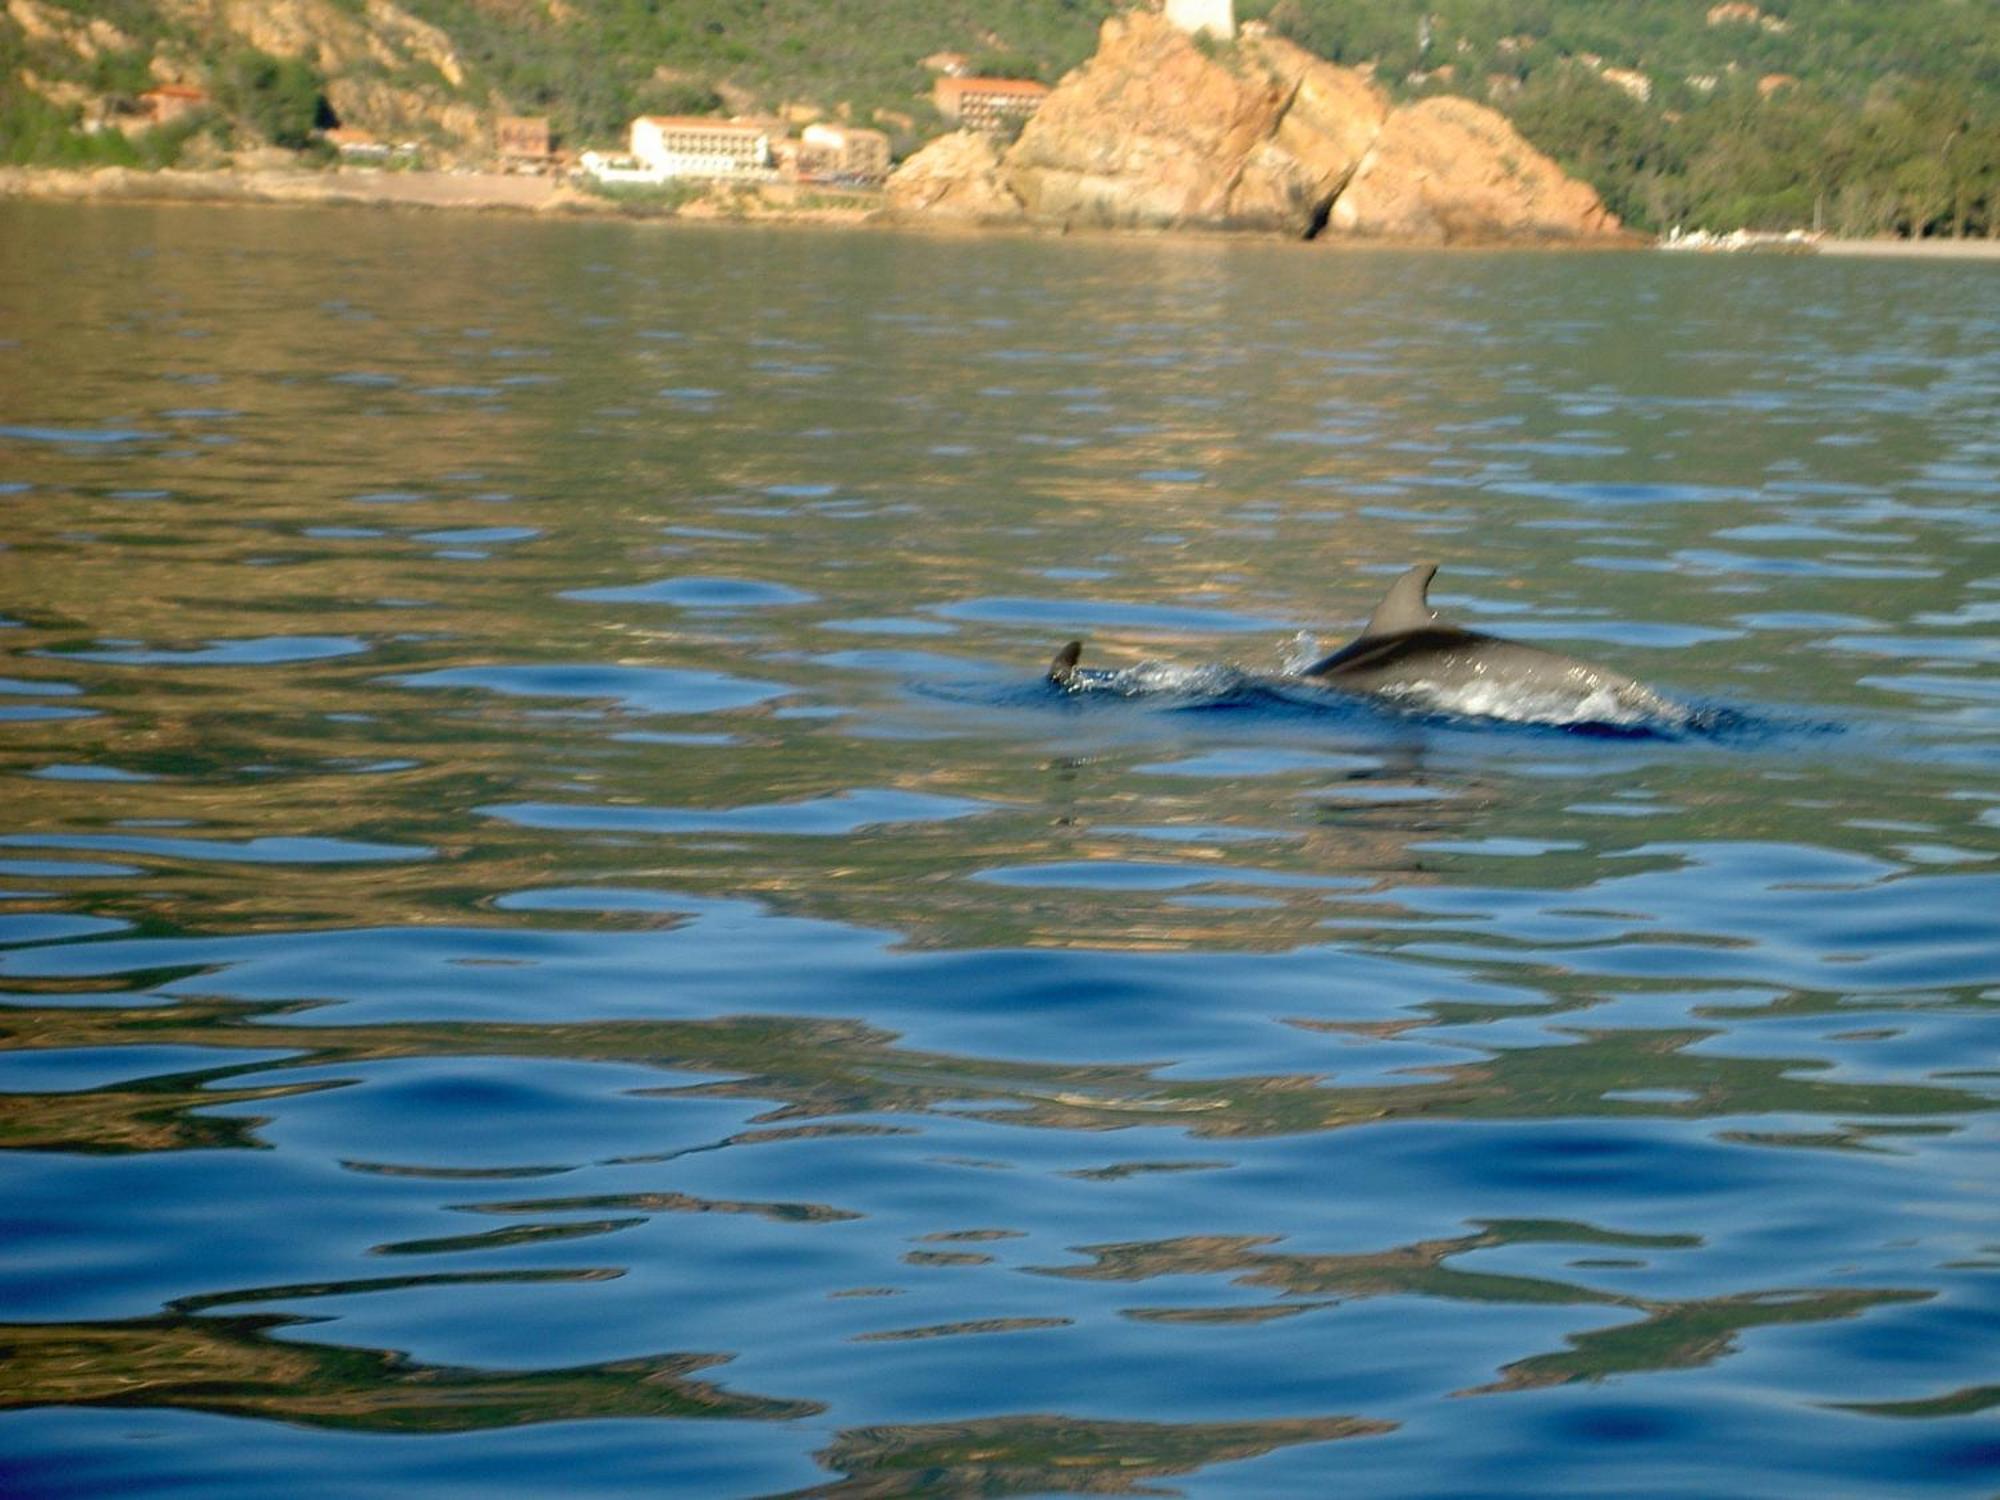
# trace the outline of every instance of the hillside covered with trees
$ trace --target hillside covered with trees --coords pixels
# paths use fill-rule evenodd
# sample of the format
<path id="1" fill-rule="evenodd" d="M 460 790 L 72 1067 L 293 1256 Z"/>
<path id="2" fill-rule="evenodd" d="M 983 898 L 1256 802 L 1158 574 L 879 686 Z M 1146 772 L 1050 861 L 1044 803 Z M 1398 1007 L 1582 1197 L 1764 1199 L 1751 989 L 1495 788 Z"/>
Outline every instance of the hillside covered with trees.
<path id="1" fill-rule="evenodd" d="M 374 112 L 436 142 L 469 142 L 495 113 L 545 114 L 570 146 L 615 143 L 632 114 L 819 110 L 885 126 L 905 152 L 945 127 L 929 106 L 930 55 L 964 53 L 977 69 L 1054 80 L 1089 54 L 1115 0 L 385 0 L 269 0 L 250 25 L 238 0 L 12 0 L 0 13 L 0 159 L 17 162 L 204 160 L 257 140 L 296 147 L 331 116 Z M 1336 62 L 1365 67 L 1394 95 L 1461 94 L 1503 109 L 1531 142 L 1592 183 L 1621 218 L 1644 230 L 1821 227 L 1838 234 L 2000 235 L 2000 10 L 1989 0 L 1260 0 L 1238 0 L 1238 13 Z M 140 92 L 169 73 L 198 76 L 213 99 L 210 114 L 152 135 L 84 130 L 92 109 Z M 350 39 L 339 46 L 312 43 L 337 31 Z"/>

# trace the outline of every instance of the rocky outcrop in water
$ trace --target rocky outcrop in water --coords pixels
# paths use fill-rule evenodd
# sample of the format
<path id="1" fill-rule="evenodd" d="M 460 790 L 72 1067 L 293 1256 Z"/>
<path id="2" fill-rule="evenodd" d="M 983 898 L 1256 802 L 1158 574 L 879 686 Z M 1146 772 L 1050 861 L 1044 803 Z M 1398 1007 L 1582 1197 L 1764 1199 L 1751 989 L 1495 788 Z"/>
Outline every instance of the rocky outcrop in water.
<path id="1" fill-rule="evenodd" d="M 977 200 L 985 222 L 1014 215 L 1061 227 L 1249 229 L 1311 237 L 1326 228 L 1338 236 L 1424 241 L 1598 239 L 1617 236 L 1620 226 L 1592 192 L 1526 143 L 1500 114 L 1466 100 L 1435 98 L 1393 109 L 1382 91 L 1358 71 L 1336 66 L 1276 37 L 1255 34 L 1227 46 L 1195 39 L 1153 13 L 1133 12 L 1106 21 L 1096 56 L 1066 77 L 995 166 L 962 143 L 937 156 L 920 152 L 889 182 L 892 201 L 902 214 L 964 218 L 962 203 Z M 946 179 L 963 166 L 963 189 Z"/>
<path id="2" fill-rule="evenodd" d="M 905 161 L 885 187 L 890 214 L 923 218 L 931 222 L 972 225 L 1018 222 L 1023 216 L 1023 207 L 1001 178 L 1001 155 L 990 137 L 971 131 L 959 131 L 935 139 Z"/>
<path id="3" fill-rule="evenodd" d="M 1005 180 L 1033 218 L 1057 223 L 1109 227 L 1176 227 L 1227 222 L 1231 196 L 1250 153 L 1274 134 L 1287 102 L 1279 81 L 1258 71 L 1227 68 L 1182 32 L 1157 16 L 1135 13 L 1106 21 L 1097 55 L 1069 76 L 1043 104 L 1006 157 Z"/>
<path id="4" fill-rule="evenodd" d="M 1391 114 L 1348 185 L 1331 207 L 1330 228 L 1349 235 L 1440 243 L 1512 239 L 1585 240 L 1617 235 L 1620 225 L 1589 186 L 1571 177 L 1525 142 L 1504 117 L 1480 105 L 1459 98 L 1433 97 L 1405 106 Z"/>

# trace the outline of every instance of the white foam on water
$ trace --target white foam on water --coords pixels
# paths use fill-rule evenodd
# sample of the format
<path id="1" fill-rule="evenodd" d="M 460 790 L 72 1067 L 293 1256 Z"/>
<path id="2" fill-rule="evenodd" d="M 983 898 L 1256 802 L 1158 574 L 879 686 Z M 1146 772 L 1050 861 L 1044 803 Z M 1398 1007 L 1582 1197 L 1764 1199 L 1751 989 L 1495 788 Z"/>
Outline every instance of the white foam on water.
<path id="1" fill-rule="evenodd" d="M 1512 722 L 1557 725 L 1595 724 L 1624 727 L 1677 726 L 1688 722 L 1689 710 L 1647 690 L 1622 689 L 1599 681 L 1555 688 L 1534 688 L 1488 679 L 1450 685 L 1421 679 L 1380 690 L 1379 695 L 1405 706 Z"/>
<path id="2" fill-rule="evenodd" d="M 1296 675 L 1321 659 L 1326 653 L 1322 650 L 1318 637 L 1310 631 L 1300 630 L 1281 649 L 1281 671 L 1287 675 Z"/>

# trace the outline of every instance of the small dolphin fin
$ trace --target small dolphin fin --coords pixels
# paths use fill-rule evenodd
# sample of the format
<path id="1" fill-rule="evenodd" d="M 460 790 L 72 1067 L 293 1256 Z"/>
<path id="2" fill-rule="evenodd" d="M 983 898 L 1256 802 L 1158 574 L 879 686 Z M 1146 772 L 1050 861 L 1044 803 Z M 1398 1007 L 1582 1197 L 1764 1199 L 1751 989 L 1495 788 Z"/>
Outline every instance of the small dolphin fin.
<path id="1" fill-rule="evenodd" d="M 1437 616 L 1427 602 L 1427 590 L 1439 567 L 1434 562 L 1413 566 L 1393 583 L 1369 619 L 1360 639 L 1377 636 L 1400 634 L 1423 629 L 1435 622 Z"/>
<path id="2" fill-rule="evenodd" d="M 1051 661 L 1047 675 L 1049 682 L 1066 687 L 1072 685 L 1077 679 L 1082 642 L 1078 640 L 1072 640 L 1059 649 Z"/>

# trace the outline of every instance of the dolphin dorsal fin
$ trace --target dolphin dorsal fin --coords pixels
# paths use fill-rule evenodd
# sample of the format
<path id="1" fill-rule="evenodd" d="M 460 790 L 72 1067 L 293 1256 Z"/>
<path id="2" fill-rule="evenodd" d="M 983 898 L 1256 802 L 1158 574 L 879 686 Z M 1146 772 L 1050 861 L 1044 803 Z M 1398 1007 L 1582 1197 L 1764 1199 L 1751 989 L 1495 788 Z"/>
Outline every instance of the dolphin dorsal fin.
<path id="1" fill-rule="evenodd" d="M 1437 619 L 1427 600 L 1427 590 L 1439 567 L 1434 562 L 1413 566 L 1394 582 L 1367 622 L 1361 638 L 1399 634 L 1424 629 Z"/>

